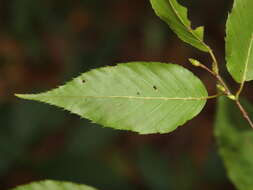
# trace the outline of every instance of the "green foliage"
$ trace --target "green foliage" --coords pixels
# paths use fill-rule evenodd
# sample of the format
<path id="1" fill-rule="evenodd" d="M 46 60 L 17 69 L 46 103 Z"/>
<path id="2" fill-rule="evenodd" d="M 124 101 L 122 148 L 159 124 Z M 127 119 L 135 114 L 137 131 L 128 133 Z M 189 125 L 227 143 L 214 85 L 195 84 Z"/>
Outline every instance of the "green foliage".
<path id="1" fill-rule="evenodd" d="M 36 182 L 26 185 L 17 187 L 11 190 L 96 190 L 95 188 L 85 185 L 81 185 L 68 182 L 62 182 L 49 180 L 45 180 L 47 181 Z"/>
<path id="2" fill-rule="evenodd" d="M 217 140 L 219 152 L 223 160 L 227 170 L 229 177 L 238 189 L 243 190 L 252 190 L 253 184 L 252 176 L 253 174 L 253 159 L 252 161 L 253 153 L 252 149 L 253 147 L 253 132 L 251 128 L 245 128 L 247 124 L 244 119 L 240 116 L 240 112 L 232 101 L 226 98 L 220 98 L 218 104 L 218 109 L 216 121 L 215 126 L 215 135 Z M 253 116 L 253 108 L 249 102 L 245 101 L 244 104 L 248 109 L 247 109 L 250 113 L 251 116 Z"/>
<path id="3" fill-rule="evenodd" d="M 169 133 L 198 114 L 204 106 L 207 99 L 223 96 L 219 100 L 215 129 L 219 152 L 224 162 L 230 178 L 240 190 L 251 190 L 253 185 L 252 177 L 253 173 L 253 151 L 253 134 L 252 129 L 244 128 L 249 124 L 253 129 L 253 123 L 250 118 L 253 114 L 253 109 L 247 101 L 242 106 L 239 99 L 246 81 L 253 80 L 253 0 L 235 0 L 232 12 L 227 19 L 226 53 L 227 67 L 232 76 L 241 86 L 234 95 L 219 73 L 218 62 L 212 50 L 204 41 L 204 27 L 199 27 L 193 30 L 187 16 L 187 9 L 179 4 L 176 0 L 150 0 L 153 8 L 157 15 L 168 24 L 180 39 L 196 48 L 209 54 L 213 62 L 207 66 L 194 59 L 188 59 L 193 65 L 204 69 L 215 77 L 218 94 L 209 96 L 202 82 L 188 70 L 178 65 L 155 62 L 134 62 L 96 69 L 83 74 L 65 85 L 47 92 L 38 94 L 16 94 L 21 98 L 43 102 L 63 108 L 82 117 L 107 127 L 137 132 L 141 134 L 162 133 Z M 157 182 L 156 187 L 168 188 L 167 184 Z M 145 178 L 149 181 L 154 181 L 153 177 L 148 174 Z M 241 113 L 246 120 L 237 116 Z M 46 185 L 54 182 L 48 181 Z M 170 176 L 165 171 L 165 175 Z M 248 109 L 244 108 L 245 104 Z"/>
<path id="4" fill-rule="evenodd" d="M 227 22 L 226 53 L 227 67 L 230 73 L 237 82 L 240 83 L 247 81 L 253 80 L 253 24 L 252 20 L 253 16 L 253 0 L 235 0 L 233 8 L 231 13 L 228 18 Z"/>
<path id="5" fill-rule="evenodd" d="M 204 28 L 199 26 L 196 30 L 191 28 L 191 22 L 188 20 L 187 15 L 187 9 L 179 4 L 176 0 L 150 0 L 153 8 L 157 15 L 168 24 L 173 31 L 177 34 L 180 39 L 187 43 L 188 43 L 202 51 L 207 52 L 209 51 L 209 47 L 204 43 L 203 39 L 204 33 Z"/>
<path id="6" fill-rule="evenodd" d="M 152 62 L 138 62 L 134 63 L 120 64 L 113 67 L 107 67 L 93 70 L 83 74 L 65 85 L 48 92 L 35 95 L 17 95 L 21 98 L 40 101 L 61 107 L 71 112 L 91 120 L 102 125 L 117 129 L 130 130 L 143 134 L 154 133 L 166 133 L 172 131 L 184 123 L 198 114 L 202 109 L 205 104 L 207 93 L 205 88 L 201 81 L 188 70 L 178 65 Z"/>

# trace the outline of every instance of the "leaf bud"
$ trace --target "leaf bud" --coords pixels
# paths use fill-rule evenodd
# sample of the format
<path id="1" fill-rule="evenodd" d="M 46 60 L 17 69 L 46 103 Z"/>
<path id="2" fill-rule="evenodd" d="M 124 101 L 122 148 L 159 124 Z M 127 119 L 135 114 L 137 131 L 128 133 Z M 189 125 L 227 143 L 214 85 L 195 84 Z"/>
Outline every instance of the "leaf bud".
<path id="1" fill-rule="evenodd" d="M 216 85 L 217 89 L 218 89 L 223 92 L 226 92 L 226 89 L 224 88 L 225 87 L 219 84 Z"/>
<path id="2" fill-rule="evenodd" d="M 232 95 L 228 95 L 227 97 L 232 100 L 236 100 L 236 97 L 235 96 L 231 94 Z"/>
<path id="3" fill-rule="evenodd" d="M 199 67 L 201 64 L 199 61 L 192 58 L 190 58 L 188 59 L 190 63 L 194 66 Z"/>

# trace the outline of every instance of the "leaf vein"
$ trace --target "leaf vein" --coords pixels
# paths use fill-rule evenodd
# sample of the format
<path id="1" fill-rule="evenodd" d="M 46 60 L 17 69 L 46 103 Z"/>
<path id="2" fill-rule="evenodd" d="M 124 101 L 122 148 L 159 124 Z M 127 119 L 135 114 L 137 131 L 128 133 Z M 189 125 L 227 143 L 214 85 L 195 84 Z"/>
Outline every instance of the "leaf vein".
<path id="1" fill-rule="evenodd" d="M 165 100 L 163 101 L 172 100 L 204 100 L 213 98 L 217 97 L 216 95 L 212 96 L 204 97 L 151 97 L 129 96 L 51 96 L 49 95 L 45 96 L 44 94 L 44 97 L 57 98 L 85 98 L 102 99 L 115 99 L 113 98 L 122 99 L 131 99 L 148 100 Z M 43 97 L 43 95 L 40 96 Z"/>

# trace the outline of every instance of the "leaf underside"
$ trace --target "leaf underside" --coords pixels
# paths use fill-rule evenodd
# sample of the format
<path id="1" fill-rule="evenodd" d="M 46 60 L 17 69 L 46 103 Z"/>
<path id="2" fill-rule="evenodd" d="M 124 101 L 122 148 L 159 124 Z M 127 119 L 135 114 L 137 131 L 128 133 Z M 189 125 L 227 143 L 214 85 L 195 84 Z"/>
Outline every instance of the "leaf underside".
<path id="1" fill-rule="evenodd" d="M 111 67 L 106 67 L 90 71 L 81 75 L 65 85 L 45 93 L 26 95 L 17 95 L 21 98 L 40 101 L 63 108 L 84 118 L 90 119 L 94 122 L 110 128 L 135 131 L 142 134 L 157 133 L 166 133 L 174 130 L 179 126 L 184 124 L 187 120 L 191 119 L 199 113 L 207 101 L 203 98 L 207 96 L 206 89 L 200 80 L 189 71 L 181 66 L 173 64 L 169 64 L 154 62 L 132 62 L 134 63 L 121 64 Z"/>
<path id="2" fill-rule="evenodd" d="M 11 190 L 96 190 L 96 189 L 89 186 L 76 184 L 68 182 L 62 182 L 49 180 L 45 180 L 47 181 L 35 182 L 30 184 L 17 187 Z"/>
<path id="3" fill-rule="evenodd" d="M 234 80 L 240 83 L 247 81 L 253 80 L 253 21 L 252 23 L 253 15 L 253 0 L 234 0 L 234 5 L 231 13 L 228 18 L 227 22 L 226 33 L 227 33 L 226 40 L 226 53 L 227 67 Z"/>
<path id="4" fill-rule="evenodd" d="M 234 102 L 224 97 L 219 99 L 218 110 L 215 127 L 215 134 L 218 145 L 218 149 L 227 171 L 230 179 L 235 185 L 238 189 L 243 190 L 252 190 L 253 184 L 253 136 L 253 132 L 251 128 L 249 128 L 247 122 L 242 118 L 240 113 Z M 250 114 L 251 118 L 253 115 L 253 108 L 248 101 L 244 104 Z"/>
<path id="5" fill-rule="evenodd" d="M 188 18 L 187 15 L 187 9 L 179 4 L 176 0 L 150 0 L 153 8 L 156 13 L 162 20 L 166 22 L 169 26 L 177 35 L 181 40 L 193 46 L 202 51 L 207 52 L 209 51 L 209 47 L 204 43 L 203 39 L 204 31 L 204 27 L 199 27 L 195 29 L 195 30 L 191 28 L 191 23 Z"/>

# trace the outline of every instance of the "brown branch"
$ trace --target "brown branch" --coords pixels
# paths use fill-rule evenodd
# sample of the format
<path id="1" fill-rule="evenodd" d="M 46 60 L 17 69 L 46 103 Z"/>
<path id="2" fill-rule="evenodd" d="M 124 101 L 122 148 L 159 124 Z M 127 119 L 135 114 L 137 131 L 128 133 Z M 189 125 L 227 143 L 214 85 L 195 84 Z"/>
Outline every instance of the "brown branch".
<path id="1" fill-rule="evenodd" d="M 241 86 L 239 90 L 236 94 L 237 95 L 233 95 L 223 79 L 219 73 L 218 63 L 216 58 L 212 50 L 209 47 L 209 53 L 213 61 L 212 68 L 212 70 L 208 68 L 208 67 L 204 65 L 199 62 L 195 62 L 195 63 L 190 60 L 193 64 L 194 65 L 202 68 L 207 71 L 216 78 L 219 82 L 222 88 L 224 88 L 224 91 L 222 90 L 226 95 L 229 99 L 234 100 L 237 105 L 244 118 L 245 118 L 251 127 L 252 129 L 253 127 L 253 122 L 250 118 L 247 111 L 244 108 L 241 104 L 239 100 L 239 96 L 243 88 L 244 84 L 244 82 Z"/>
<path id="2" fill-rule="evenodd" d="M 235 101 L 243 116 L 248 122 L 251 127 L 253 128 L 253 123 L 249 116 L 247 112 L 241 104 L 238 99 L 236 100 Z"/>
<path id="3" fill-rule="evenodd" d="M 232 94 L 228 87 L 222 78 L 219 74 L 220 73 L 217 73 L 213 71 L 206 66 L 202 64 L 197 65 L 207 71 L 216 78 L 225 89 L 225 94 L 229 96 L 229 95 L 233 95 Z"/>

